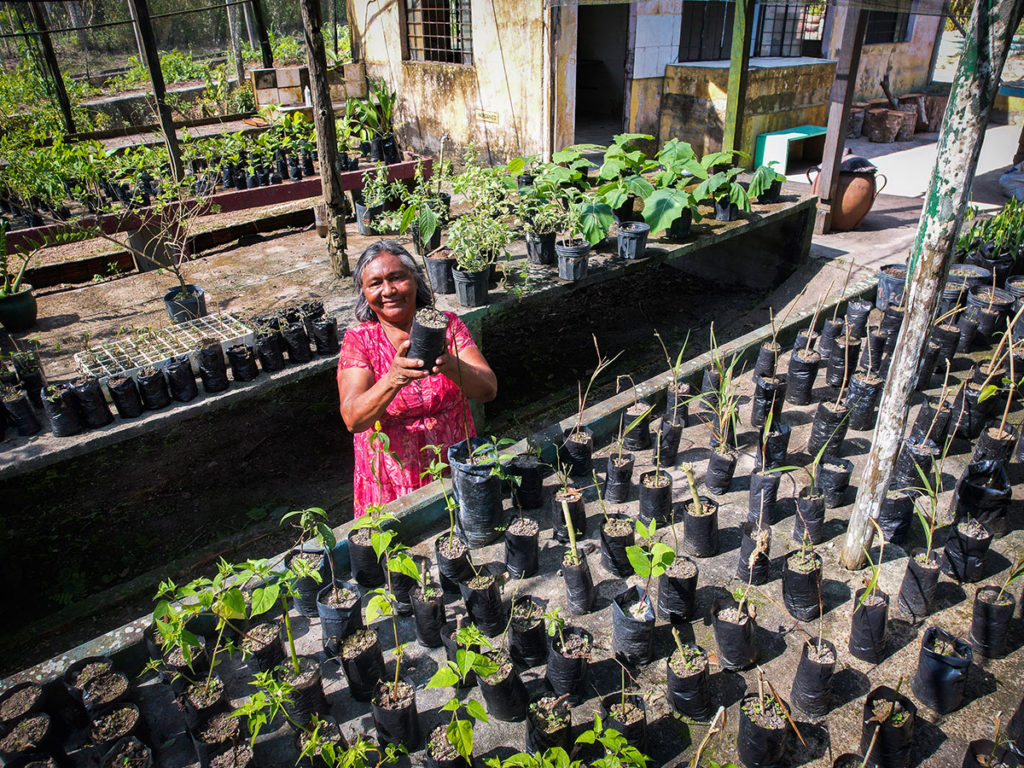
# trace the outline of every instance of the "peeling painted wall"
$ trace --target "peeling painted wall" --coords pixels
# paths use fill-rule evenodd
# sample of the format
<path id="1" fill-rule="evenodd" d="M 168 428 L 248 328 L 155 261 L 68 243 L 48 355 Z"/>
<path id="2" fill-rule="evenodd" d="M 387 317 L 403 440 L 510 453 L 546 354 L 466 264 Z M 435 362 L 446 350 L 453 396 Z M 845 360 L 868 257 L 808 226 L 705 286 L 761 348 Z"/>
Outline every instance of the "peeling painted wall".
<path id="1" fill-rule="evenodd" d="M 753 156 L 756 135 L 801 125 L 824 125 L 827 117 L 828 102 L 835 73 L 835 62 L 817 59 L 754 59 L 750 63 L 744 124 L 738 148 Z M 659 127 L 659 139 L 663 143 L 672 138 L 688 141 L 699 155 L 721 149 L 725 117 L 729 68 L 727 62 L 670 64 L 666 72 Z"/>
<path id="2" fill-rule="evenodd" d="M 399 134 L 405 148 L 437 152 L 445 132 L 455 145 L 476 144 L 485 162 L 498 162 L 517 155 L 542 153 L 548 132 L 543 89 L 544 78 L 546 26 L 542 0 L 471 0 L 473 65 L 403 61 L 399 0 L 354 0 L 352 21 L 369 77 L 383 77 L 398 93 L 397 119 L 401 124 Z"/>
<path id="3" fill-rule="evenodd" d="M 628 128 L 630 132 L 646 133 L 657 136 L 659 131 L 660 114 L 666 66 L 677 61 L 678 55 L 682 7 L 682 0 L 640 0 L 636 5 L 636 28 L 633 64 L 633 78 L 628 109 Z"/>
<path id="4" fill-rule="evenodd" d="M 884 43 L 863 45 L 855 92 L 855 100 L 861 101 L 885 97 L 879 82 L 889 69 L 891 90 L 895 96 L 926 90 L 929 83 L 932 54 L 937 35 L 944 21 L 943 17 L 926 15 L 912 15 L 909 21 L 908 41 L 900 43 Z M 831 35 L 827 49 L 829 57 L 837 58 L 847 9 L 843 7 L 830 7 L 830 13 L 834 14 L 830 24 Z"/>

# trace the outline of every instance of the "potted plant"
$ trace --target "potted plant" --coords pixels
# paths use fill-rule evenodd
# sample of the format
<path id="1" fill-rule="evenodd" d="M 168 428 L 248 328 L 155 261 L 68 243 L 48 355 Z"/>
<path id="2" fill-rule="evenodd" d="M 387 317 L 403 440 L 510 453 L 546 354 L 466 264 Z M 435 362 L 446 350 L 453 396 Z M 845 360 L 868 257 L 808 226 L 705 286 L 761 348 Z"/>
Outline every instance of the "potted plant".
<path id="1" fill-rule="evenodd" d="M 603 161 L 598 172 L 598 178 L 602 183 L 597 190 L 597 196 L 612 208 L 617 222 L 621 225 L 632 220 L 634 204 L 637 197 L 644 201 L 653 191 L 653 185 L 642 175 L 655 168 L 656 164 L 647 158 L 646 153 L 635 145 L 639 141 L 653 141 L 653 136 L 642 134 L 620 134 L 613 136 L 612 143 L 605 151 Z"/>
<path id="2" fill-rule="evenodd" d="M 543 179 L 536 179 L 530 186 L 520 189 L 518 208 L 517 214 L 523 223 L 528 259 L 531 264 L 548 265 L 555 263 L 556 258 L 555 243 L 557 234 L 564 220 L 564 213 L 554 198 L 555 188 Z"/>
<path id="3" fill-rule="evenodd" d="M 554 245 L 558 261 L 559 278 L 570 281 L 577 281 L 586 276 L 588 268 L 588 258 L 591 248 L 606 238 L 613 220 L 613 212 L 610 206 L 584 194 L 577 189 L 571 187 L 565 190 L 565 201 L 563 205 L 563 237 Z"/>
<path id="4" fill-rule="evenodd" d="M 360 102 L 362 123 L 371 131 L 370 146 L 370 158 L 374 161 L 382 162 L 388 165 L 399 162 L 402 157 L 395 138 L 394 114 L 397 101 L 397 92 L 389 88 L 383 79 L 371 78 L 368 97 Z"/>
<path id="5" fill-rule="evenodd" d="M 18 256 L 22 262 L 13 276 L 9 270 L 9 255 L 7 250 L 6 237 L 8 222 L 4 219 L 0 224 L 0 299 L 0 323 L 11 333 L 26 331 L 34 327 L 37 316 L 37 303 L 30 285 L 23 283 L 25 272 L 32 258 L 41 250 L 40 246 Z"/>
<path id="6" fill-rule="evenodd" d="M 773 165 L 778 161 L 772 161 L 767 165 L 762 165 L 755 169 L 748 184 L 747 193 L 748 197 L 756 198 L 757 202 L 763 204 L 778 202 L 781 190 L 781 185 L 786 181 L 786 177 L 769 166 Z"/>
<path id="7" fill-rule="evenodd" d="M 504 254 L 513 237 L 510 229 L 503 217 L 487 215 L 486 209 L 480 208 L 458 218 L 449 228 L 448 244 L 457 262 L 453 270 L 457 298 L 462 306 L 471 307 L 482 306 L 487 303 L 488 283 L 492 267 L 499 255 Z"/>
<path id="8" fill-rule="evenodd" d="M 670 240 L 680 241 L 689 234 L 691 224 L 701 218 L 697 205 L 698 201 L 686 187 L 697 177 L 701 177 L 705 174 L 690 144 L 674 138 L 667 142 L 657 154 L 657 159 L 660 169 L 655 177 L 655 187 L 644 203 L 643 216 L 652 233 L 664 231 Z"/>
<path id="9" fill-rule="evenodd" d="M 384 211 L 384 205 L 395 195 L 395 184 L 389 181 L 387 167 L 382 162 L 377 162 L 372 169 L 364 171 L 362 175 L 363 185 L 359 195 L 355 197 L 355 208 L 358 233 L 365 235 L 376 235 L 375 223 Z"/>
<path id="10" fill-rule="evenodd" d="M 401 216 L 399 230 L 402 234 L 411 229 L 414 244 L 421 258 L 440 247 L 441 231 L 450 212 L 450 197 L 441 191 L 442 181 L 450 175 L 449 164 L 444 160 L 443 145 L 441 157 L 431 178 L 426 178 L 423 173 L 422 161 L 418 161 L 415 168 L 413 185 L 410 190 L 403 185 L 396 186 L 402 201 L 400 212 Z M 431 282 L 435 282 L 431 274 Z"/>

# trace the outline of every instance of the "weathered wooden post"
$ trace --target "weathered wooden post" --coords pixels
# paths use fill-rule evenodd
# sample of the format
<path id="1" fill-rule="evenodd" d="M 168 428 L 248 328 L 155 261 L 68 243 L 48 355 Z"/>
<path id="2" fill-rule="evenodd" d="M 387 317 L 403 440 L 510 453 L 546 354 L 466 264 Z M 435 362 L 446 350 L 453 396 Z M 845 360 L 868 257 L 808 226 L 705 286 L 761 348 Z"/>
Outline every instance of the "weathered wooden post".
<path id="1" fill-rule="evenodd" d="M 870 548 L 874 529 L 869 518 L 876 518 L 887 489 L 904 430 L 908 408 L 921 355 L 967 205 L 984 134 L 1014 30 L 1020 20 L 1024 0 L 980 0 L 974 7 L 938 140 L 938 154 L 908 267 L 910 276 L 908 309 L 893 355 L 889 374 L 880 403 L 872 448 L 868 453 L 841 555 L 841 562 L 847 569 L 858 569 L 864 566 L 864 550 Z"/>
<path id="2" fill-rule="evenodd" d="M 346 253 L 345 210 L 344 192 L 342 188 L 337 163 L 337 137 L 335 119 L 327 78 L 326 54 L 321 28 L 321 12 L 318 0 L 300 0 L 300 4 L 307 50 L 307 62 L 319 159 L 323 195 L 327 210 L 328 230 L 327 243 L 333 273 L 339 277 L 348 277 L 351 273 Z"/>
<path id="3" fill-rule="evenodd" d="M 741 148 L 749 65 L 749 57 L 754 21 L 754 0 L 736 0 L 731 45 L 731 53 L 724 132 L 722 150 L 737 150 Z"/>

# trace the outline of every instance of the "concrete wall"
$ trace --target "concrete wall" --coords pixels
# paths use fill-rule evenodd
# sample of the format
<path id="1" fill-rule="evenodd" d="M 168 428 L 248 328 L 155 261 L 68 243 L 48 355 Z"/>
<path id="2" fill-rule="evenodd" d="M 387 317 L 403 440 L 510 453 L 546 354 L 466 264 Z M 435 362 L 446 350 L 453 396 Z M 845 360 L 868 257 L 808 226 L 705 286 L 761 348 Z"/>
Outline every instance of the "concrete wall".
<path id="1" fill-rule="evenodd" d="M 445 132 L 455 145 L 476 144 L 484 161 L 497 162 L 517 155 L 542 153 L 548 132 L 544 92 L 547 30 L 542 0 L 472 0 L 473 65 L 402 61 L 403 42 L 400 21 L 400 0 L 383 3 L 355 0 L 352 21 L 369 77 L 382 77 L 398 92 L 398 121 L 402 123 L 399 133 L 405 148 L 437 152 Z"/>
<path id="2" fill-rule="evenodd" d="M 682 0 L 642 0 L 635 5 L 635 41 L 633 55 L 633 77 L 628 114 L 628 131 L 646 133 L 657 136 L 659 132 L 660 113 L 664 87 L 666 66 L 677 61 L 680 35 Z"/>
<path id="3" fill-rule="evenodd" d="M 739 148 L 753 157 L 756 135 L 801 125 L 825 125 L 828 101 L 835 72 L 835 62 L 817 59 L 755 59 L 750 64 L 745 117 Z M 729 62 L 670 64 L 666 72 L 659 127 L 659 139 L 663 143 L 674 137 L 690 142 L 699 155 L 721 149 L 726 109 Z"/>
<path id="4" fill-rule="evenodd" d="M 944 21 L 943 17 L 924 15 L 911 15 L 908 25 L 908 41 L 901 43 L 884 43 L 865 45 L 862 51 L 854 98 L 860 101 L 885 97 L 879 82 L 889 70 L 891 90 L 896 97 L 907 93 L 924 91 L 928 87 L 933 49 L 937 35 Z M 830 35 L 826 47 L 827 55 L 834 59 L 838 54 L 847 8 L 839 6 L 830 6 L 829 11 L 832 16 L 830 24 Z"/>

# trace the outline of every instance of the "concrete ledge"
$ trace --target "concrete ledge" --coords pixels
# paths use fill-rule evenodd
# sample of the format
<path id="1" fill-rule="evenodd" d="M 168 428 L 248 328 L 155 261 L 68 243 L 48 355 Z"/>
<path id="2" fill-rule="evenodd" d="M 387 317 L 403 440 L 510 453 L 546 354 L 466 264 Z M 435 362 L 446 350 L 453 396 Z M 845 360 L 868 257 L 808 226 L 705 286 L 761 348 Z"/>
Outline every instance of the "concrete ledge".
<path id="1" fill-rule="evenodd" d="M 45 683 L 59 676 L 68 665 L 86 656 L 110 654 L 126 672 L 138 671 L 144 665 L 146 652 L 141 635 L 151 618 L 143 616 L 57 656 L 0 681 L 0 691 L 28 680 Z M 432 483 L 388 505 L 385 510 L 397 517 L 396 528 L 404 540 L 411 542 L 439 530 L 447 521 L 440 483 Z M 583 424 L 594 431 L 595 443 L 607 440 L 618 428 L 618 413 L 633 403 L 633 391 L 627 390 L 586 409 L 583 414 Z M 755 359 L 761 343 L 772 338 L 772 328 L 767 324 L 719 347 L 720 354 L 727 357 L 739 355 L 741 368 Z M 575 422 L 575 418 L 569 418 L 544 429 L 515 445 L 511 452 L 525 451 L 529 442 L 541 447 L 544 460 L 552 461 L 563 431 Z M 637 385 L 638 393 L 654 405 L 661 403 L 672 378 L 671 371 L 666 371 Z M 873 295 L 877 279 L 873 277 L 848 287 L 845 293 L 822 310 L 823 315 L 837 305 L 841 312 L 850 299 Z M 813 314 L 813 308 L 793 313 L 776 337 L 784 346 L 793 340 L 800 329 L 807 327 Z M 347 571 L 349 567 L 347 536 L 351 526 L 351 522 L 334 530 L 338 543 L 333 555 L 339 571 Z M 711 353 L 707 352 L 686 362 L 681 369 L 681 380 L 696 383 L 705 367 L 711 362 Z M 283 559 L 283 553 L 274 559 Z"/>

